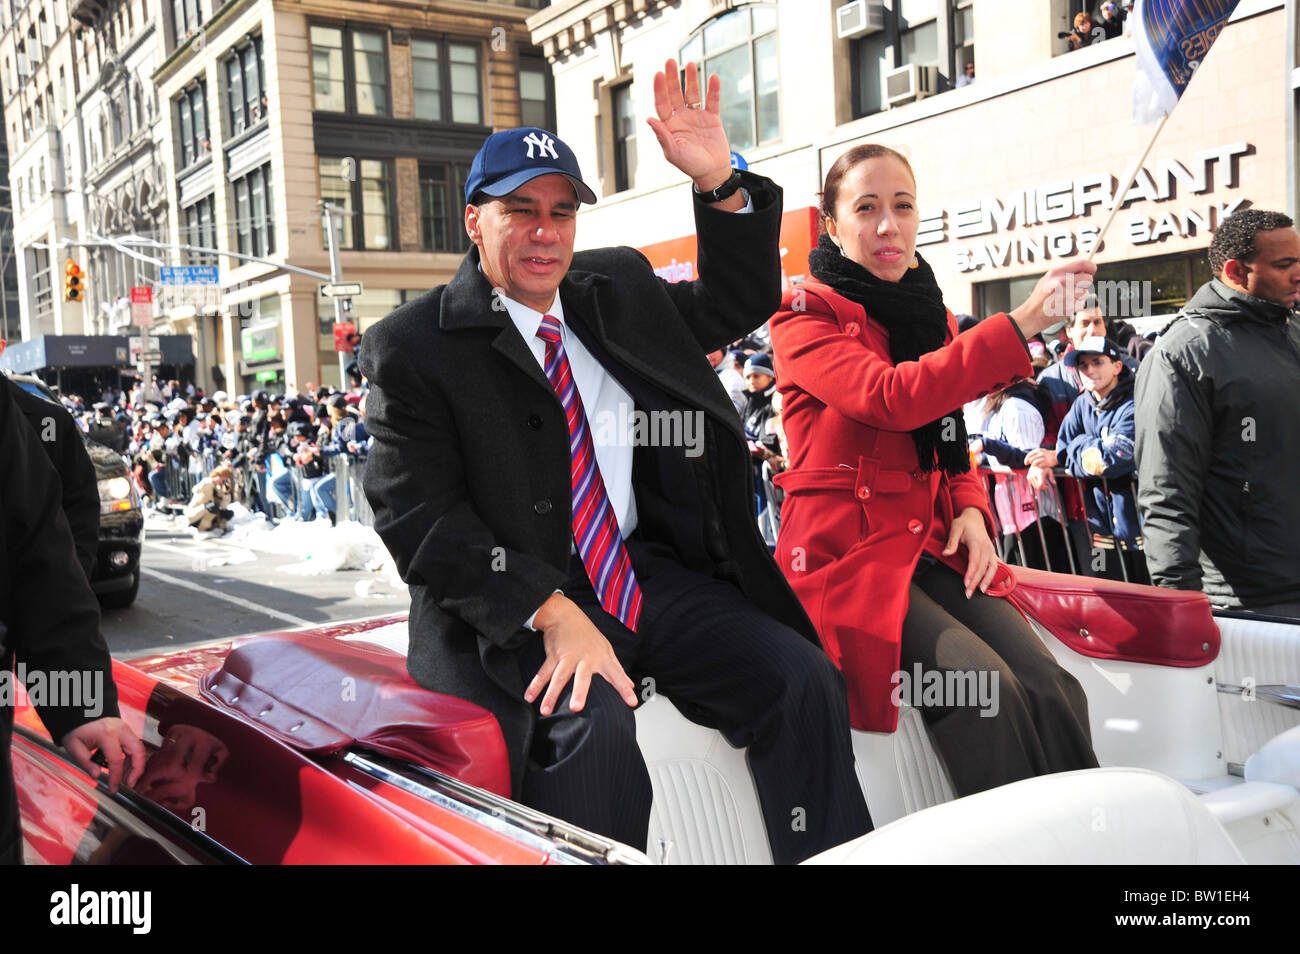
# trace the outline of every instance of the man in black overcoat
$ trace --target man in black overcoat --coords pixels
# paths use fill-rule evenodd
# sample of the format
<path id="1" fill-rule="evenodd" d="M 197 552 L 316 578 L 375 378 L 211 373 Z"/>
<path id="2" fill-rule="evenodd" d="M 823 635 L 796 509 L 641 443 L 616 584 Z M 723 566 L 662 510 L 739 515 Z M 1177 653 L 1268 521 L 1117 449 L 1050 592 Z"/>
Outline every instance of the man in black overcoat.
<path id="1" fill-rule="evenodd" d="M 371 383 L 366 424 L 375 439 L 364 480 L 377 528 L 412 591 L 408 669 L 421 686 L 475 701 L 498 715 L 510 753 L 515 796 L 535 807 L 636 847 L 645 847 L 651 800 L 650 778 L 636 744 L 633 707 L 652 692 L 664 692 L 694 721 L 714 726 L 748 749 L 775 860 L 792 863 L 870 830 L 870 819 L 854 774 L 843 678 L 820 649 L 814 629 L 770 556 L 756 527 L 747 447 L 733 407 L 705 356 L 759 326 L 780 304 L 780 189 L 764 177 L 732 171 L 719 113 L 719 82 L 714 76 L 703 101 L 694 65 L 687 65 L 685 96 L 672 60 L 655 79 L 656 117 L 649 120 L 668 161 L 694 180 L 699 281 L 670 284 L 656 277 L 644 255 L 627 247 L 573 253 L 577 204 L 595 201 L 569 148 L 544 129 L 516 129 L 493 134 L 475 159 L 466 188 L 466 229 L 474 244 L 452 281 L 405 305 L 366 332 L 360 366 Z M 594 442 L 601 478 L 643 601 L 639 615 L 605 611 L 601 574 L 588 571 L 574 533 L 579 440 L 565 387 L 552 384 L 554 345 L 542 341 L 543 316 L 556 322 Z M 626 428 L 636 415 L 675 427 Z"/>
<path id="2" fill-rule="evenodd" d="M 40 675 L 43 686 L 67 685 L 65 674 L 90 675 L 89 690 L 80 699 L 64 699 L 51 692 L 31 700 L 52 738 L 64 746 L 75 762 L 96 779 L 101 773 L 91 757 L 97 750 L 107 764 L 110 789 L 115 793 L 122 779 L 134 786 L 145 766 L 144 750 L 136 734 L 119 717 L 110 657 L 99 628 L 99 608 L 85 573 L 78 564 L 73 537 L 61 505 L 61 481 L 40 445 L 40 436 L 24 419 L 6 382 L 0 382 L 0 678 L 5 682 L 0 710 L 0 865 L 22 862 L 22 841 L 10 756 L 16 660 L 30 684 Z"/>

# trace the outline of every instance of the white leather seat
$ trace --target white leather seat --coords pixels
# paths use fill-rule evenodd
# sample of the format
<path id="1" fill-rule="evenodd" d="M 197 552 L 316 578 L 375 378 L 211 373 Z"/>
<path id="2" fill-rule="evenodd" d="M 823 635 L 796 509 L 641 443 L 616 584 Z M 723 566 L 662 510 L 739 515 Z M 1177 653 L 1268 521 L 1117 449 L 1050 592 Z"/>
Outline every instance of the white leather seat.
<path id="1" fill-rule="evenodd" d="M 954 799 L 956 795 L 948 772 L 934 747 L 919 710 L 904 703 L 900 710 L 897 730 L 892 733 L 853 731 L 852 738 L 858 778 L 865 795 L 874 826 L 880 828 L 906 815 Z"/>
<path id="2" fill-rule="evenodd" d="M 1058 774 L 1026 780 L 917 812 L 862 838 L 822 853 L 808 863 L 828 864 L 1241 864 L 1245 861 L 1229 835 L 1203 803 L 1182 784 L 1157 773 L 1139 769 L 1107 768 Z"/>
<path id="3" fill-rule="evenodd" d="M 758 799 L 744 750 L 734 749 L 718 731 L 691 723 L 665 697 L 655 697 L 637 709 L 637 740 L 650 772 L 654 793 L 647 855 L 666 864 L 766 864 L 772 861 Z M 955 797 L 948 773 L 933 748 L 918 709 L 904 705 L 896 733 L 852 732 L 857 774 L 876 827 Z"/>
<path id="4" fill-rule="evenodd" d="M 654 789 L 647 852 L 652 861 L 665 864 L 772 864 L 772 858 L 756 792 L 744 750 L 732 747 L 718 731 L 692 723 L 664 696 L 655 696 L 636 710 L 637 741 L 648 768 Z"/>

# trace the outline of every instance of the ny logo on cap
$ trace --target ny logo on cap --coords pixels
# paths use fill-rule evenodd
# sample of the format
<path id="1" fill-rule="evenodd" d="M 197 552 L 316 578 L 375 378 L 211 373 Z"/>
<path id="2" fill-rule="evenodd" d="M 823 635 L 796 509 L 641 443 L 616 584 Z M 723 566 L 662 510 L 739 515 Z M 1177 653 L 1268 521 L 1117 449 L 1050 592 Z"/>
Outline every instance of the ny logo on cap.
<path id="1" fill-rule="evenodd" d="M 558 155 L 556 151 L 553 138 L 544 134 L 539 136 L 536 132 L 530 132 L 523 140 L 528 146 L 527 159 L 534 159 L 534 145 L 538 148 L 538 158 L 544 158 L 549 153 L 550 158 L 558 160 Z"/>

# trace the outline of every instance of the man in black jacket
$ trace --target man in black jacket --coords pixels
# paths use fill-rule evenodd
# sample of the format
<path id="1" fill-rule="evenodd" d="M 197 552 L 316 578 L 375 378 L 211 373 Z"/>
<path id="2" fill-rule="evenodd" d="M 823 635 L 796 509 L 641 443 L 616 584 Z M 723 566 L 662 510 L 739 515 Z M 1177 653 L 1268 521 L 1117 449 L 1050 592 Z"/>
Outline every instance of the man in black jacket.
<path id="1" fill-rule="evenodd" d="M 0 388 L 0 561 L 0 679 L 5 680 L 4 704 L 0 704 L 0 864 L 21 863 L 22 851 L 16 796 L 10 762 L 14 665 L 16 659 L 29 678 L 43 673 L 46 687 L 91 686 L 86 696 L 76 700 L 59 698 L 31 699 L 52 738 L 61 743 L 88 774 L 100 776 L 91 756 L 97 749 L 108 765 L 110 790 L 115 791 L 125 775 L 128 784 L 134 784 L 145 766 L 144 751 L 138 738 L 119 717 L 108 651 L 99 630 L 99 609 L 88 581 L 77 565 L 72 534 L 60 504 L 61 482 L 39 445 L 39 438 L 18 411 L 8 386 Z M 67 674 L 83 677 L 72 681 Z"/>
<path id="2" fill-rule="evenodd" d="M 1139 369 L 1135 394 L 1138 491 L 1148 567 L 1154 584 L 1180 589 L 1203 589 L 1216 605 L 1300 618 L 1300 431 L 1294 421 L 1300 403 L 1300 326 L 1294 310 L 1300 297 L 1300 237 L 1285 214 L 1251 209 L 1235 213 L 1219 225 L 1208 252 L 1215 279 L 1201 287 L 1147 355 Z"/>
<path id="3" fill-rule="evenodd" d="M 100 508 L 97 475 L 75 421 L 63 406 L 30 393 L 7 378 L 5 382 L 18 409 L 36 434 L 43 450 L 61 479 L 62 489 L 61 505 L 74 538 L 77 560 L 86 576 L 90 580 L 97 558 Z"/>
<path id="4" fill-rule="evenodd" d="M 477 702 L 496 713 L 507 740 L 516 795 L 536 807 L 636 847 L 646 844 L 652 785 L 636 744 L 632 706 L 659 690 L 695 719 L 720 728 L 734 744 L 748 746 L 775 860 L 794 862 L 867 831 L 871 824 L 853 771 L 843 679 L 819 648 L 815 631 L 763 545 L 755 524 L 747 449 L 733 406 L 704 355 L 742 336 L 764 320 L 778 305 L 780 191 L 767 179 L 730 170 L 716 76 L 703 103 L 694 65 L 688 66 L 685 97 L 672 62 L 655 79 L 656 118 L 649 119 L 668 160 L 695 181 L 700 280 L 666 284 L 635 249 L 573 253 L 577 205 L 595 200 L 567 146 L 543 129 L 508 130 L 491 136 L 471 166 L 465 221 L 473 246 L 453 281 L 406 305 L 367 331 L 360 364 L 370 382 L 367 425 L 375 439 L 364 480 L 379 531 L 412 591 L 408 669 L 421 685 Z M 674 440 L 608 433 L 607 423 L 634 418 L 677 422 Z M 583 530 L 593 513 L 600 529 Z"/>

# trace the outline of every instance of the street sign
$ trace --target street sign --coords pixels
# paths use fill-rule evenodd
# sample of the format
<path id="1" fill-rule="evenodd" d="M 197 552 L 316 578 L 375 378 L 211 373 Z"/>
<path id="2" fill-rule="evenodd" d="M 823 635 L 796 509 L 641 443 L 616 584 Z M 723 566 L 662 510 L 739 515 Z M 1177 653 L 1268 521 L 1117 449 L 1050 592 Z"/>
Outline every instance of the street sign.
<path id="1" fill-rule="evenodd" d="M 152 288 L 145 286 L 136 286 L 131 288 L 131 305 L 132 323 L 142 328 L 152 327 L 153 319 Z"/>
<path id="2" fill-rule="evenodd" d="M 218 270 L 216 266 L 160 266 L 160 273 L 161 283 L 169 285 L 195 285 L 216 284 L 218 280 Z"/>
<path id="3" fill-rule="evenodd" d="M 163 356 L 160 351 L 149 351 L 140 353 L 140 360 L 142 363 L 155 364 L 161 363 Z"/>
<path id="4" fill-rule="evenodd" d="M 132 361 L 139 362 L 143 360 L 142 352 L 153 353 L 160 353 L 160 339 L 155 336 L 129 336 L 128 341 L 128 349 Z"/>
<path id="5" fill-rule="evenodd" d="M 334 282 L 320 285 L 320 296 L 327 298 L 346 298 L 360 296 L 363 290 L 362 282 Z"/>
<path id="6" fill-rule="evenodd" d="M 334 349 L 337 352 L 346 352 L 351 350 L 347 340 L 348 336 L 356 332 L 356 327 L 354 322 L 338 322 L 333 325 Z"/>

